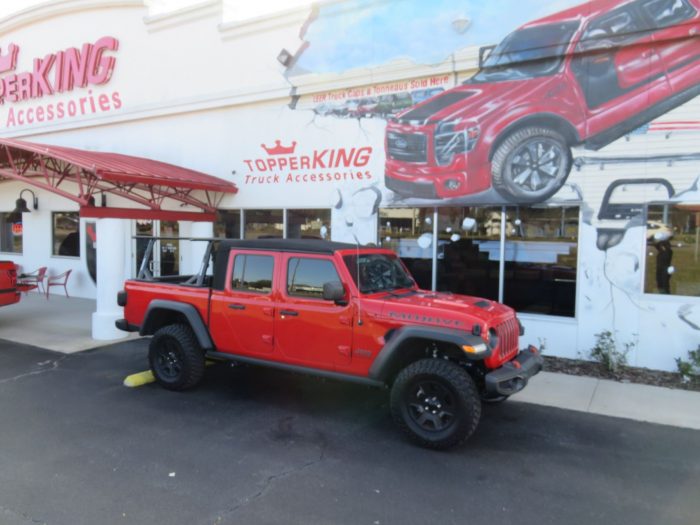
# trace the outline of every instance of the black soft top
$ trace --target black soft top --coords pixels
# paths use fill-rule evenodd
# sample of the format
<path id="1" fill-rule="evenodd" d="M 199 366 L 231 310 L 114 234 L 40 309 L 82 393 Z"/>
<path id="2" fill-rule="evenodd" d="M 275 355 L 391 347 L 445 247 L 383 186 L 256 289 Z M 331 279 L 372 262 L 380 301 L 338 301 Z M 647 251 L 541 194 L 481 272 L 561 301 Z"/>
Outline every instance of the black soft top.
<path id="1" fill-rule="evenodd" d="M 292 252 L 318 253 L 331 254 L 338 250 L 355 249 L 357 245 L 346 243 L 331 242 L 319 239 L 287 239 L 272 238 L 268 239 L 234 240 L 225 240 L 220 243 L 219 250 L 228 252 L 232 249 L 248 249 Z"/>
<path id="2" fill-rule="evenodd" d="M 325 254 L 332 254 L 339 250 L 356 249 L 357 245 L 351 244 L 326 241 L 318 239 L 254 239 L 250 240 L 224 240 L 220 242 L 216 253 L 212 288 L 222 291 L 225 287 L 226 270 L 230 251 L 242 249 L 282 252 L 291 252 Z"/>

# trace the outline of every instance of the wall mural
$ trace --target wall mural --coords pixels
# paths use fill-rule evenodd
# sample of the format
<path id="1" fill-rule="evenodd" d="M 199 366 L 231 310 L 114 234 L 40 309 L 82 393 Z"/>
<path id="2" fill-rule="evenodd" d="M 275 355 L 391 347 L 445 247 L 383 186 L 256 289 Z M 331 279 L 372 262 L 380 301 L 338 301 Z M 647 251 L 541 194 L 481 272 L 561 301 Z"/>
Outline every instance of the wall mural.
<path id="1" fill-rule="evenodd" d="M 617 311 L 629 307 L 658 318 L 656 307 L 639 300 L 640 282 L 645 293 L 668 294 L 680 278 L 673 275 L 680 267 L 688 281 L 679 295 L 700 296 L 696 239 L 700 217 L 700 97 L 700 0 L 617 0 L 526 2 L 504 0 L 489 2 L 440 0 L 435 4 L 412 0 L 388 3 L 359 0 L 317 7 L 301 31 L 303 42 L 285 73 L 292 87 L 292 110 L 310 112 L 312 125 L 333 129 L 333 122 L 355 121 L 370 145 L 383 153 L 383 178 L 357 187 L 373 188 L 372 205 L 364 207 L 360 221 L 373 222 L 368 210 L 381 208 L 480 206 L 579 206 L 583 215 L 579 241 L 596 247 L 601 257 L 585 257 L 579 271 L 583 293 L 579 303 L 593 328 L 617 323 Z M 408 67 L 423 71 L 430 67 L 449 72 L 398 81 L 299 96 L 310 78 L 333 80 L 355 72 Z M 669 322 L 698 333 L 698 307 L 685 303 Z M 345 196 L 341 205 L 349 241 L 357 215 L 347 200 L 362 197 L 362 189 Z M 632 324 L 625 335 L 631 342 L 641 326 Z M 646 246 L 646 260 L 640 259 L 640 245 Z M 351 39 L 337 39 L 337 34 L 357 35 Z M 475 72 L 462 65 L 479 63 Z"/>

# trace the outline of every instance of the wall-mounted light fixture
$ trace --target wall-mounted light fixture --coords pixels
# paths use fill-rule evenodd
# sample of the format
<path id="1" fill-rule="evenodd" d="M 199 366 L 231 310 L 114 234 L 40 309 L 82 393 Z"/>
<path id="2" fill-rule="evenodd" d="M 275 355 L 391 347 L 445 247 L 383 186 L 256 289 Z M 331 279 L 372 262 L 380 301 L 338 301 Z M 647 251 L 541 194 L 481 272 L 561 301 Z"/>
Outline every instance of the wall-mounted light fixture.
<path id="1" fill-rule="evenodd" d="M 21 197 L 24 192 L 28 192 L 32 194 L 32 206 L 34 210 L 38 210 L 38 199 L 32 190 L 24 188 L 26 189 L 21 190 L 19 197 L 16 201 L 16 205 L 15 209 L 11 212 L 8 218 L 10 222 L 17 222 L 21 221 L 23 213 L 27 213 L 31 212 L 27 205 L 27 201 Z"/>
<path id="2" fill-rule="evenodd" d="M 284 66 L 287 67 L 289 66 L 293 58 L 293 56 L 290 52 L 285 49 L 282 49 L 279 53 L 277 57 L 278 62 Z"/>

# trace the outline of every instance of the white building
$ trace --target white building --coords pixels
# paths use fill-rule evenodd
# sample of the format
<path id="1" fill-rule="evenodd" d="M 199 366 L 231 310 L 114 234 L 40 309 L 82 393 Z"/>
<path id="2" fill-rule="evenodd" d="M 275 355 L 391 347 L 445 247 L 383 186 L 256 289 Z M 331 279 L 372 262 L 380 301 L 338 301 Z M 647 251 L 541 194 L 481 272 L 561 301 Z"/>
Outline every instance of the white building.
<path id="1" fill-rule="evenodd" d="M 700 342 L 700 265 L 698 259 L 700 148 L 700 101 L 696 84 L 684 85 L 680 74 L 700 79 L 700 40 L 691 34 L 682 50 L 689 58 L 673 68 L 674 54 L 664 56 L 665 69 L 645 78 L 655 59 L 640 65 L 625 55 L 630 45 L 624 1 L 598 0 L 586 4 L 574 27 L 561 8 L 578 2 L 525 2 L 504 14 L 502 2 L 443 1 L 430 8 L 417 0 L 355 0 L 322 2 L 316 6 L 243 21 L 224 21 L 222 1 L 209 1 L 171 13 L 155 15 L 139 0 L 61 0 L 25 10 L 0 21 L 0 152 L 8 139 L 151 159 L 218 177 L 229 188 L 209 202 L 203 191 L 188 192 L 195 203 L 144 196 L 157 210 L 107 191 L 93 191 L 94 207 L 56 193 L 57 188 L 79 198 L 90 194 L 69 178 L 51 181 L 14 170 L 7 155 L 0 156 L 0 253 L 30 271 L 46 265 L 52 275 L 71 269 L 70 295 L 98 299 L 92 330 L 97 339 L 120 336 L 112 326 L 120 311 L 113 300 L 124 279 L 133 276 L 142 253 L 132 235 L 197 236 L 314 236 L 352 242 L 385 244 L 397 250 L 423 287 L 502 299 L 516 308 L 526 329 L 525 342 L 546 347 L 546 353 L 566 357 L 587 356 L 599 333 L 610 331 L 632 365 L 669 370 Z M 529 143 L 533 147 L 555 146 L 541 161 L 545 170 L 548 155 L 562 164 L 555 194 L 519 199 L 491 181 L 493 153 L 527 121 L 530 127 L 546 127 L 541 116 L 576 100 L 583 110 L 578 141 L 562 130 Z M 497 43 L 527 22 L 548 15 L 536 32 L 549 23 L 566 28 L 564 39 L 515 50 L 560 49 L 555 55 L 537 56 L 538 72 L 521 70 L 522 79 L 485 78 L 460 88 L 479 68 L 480 47 Z M 661 33 L 699 23 L 696 2 L 678 0 L 670 11 L 654 11 L 648 0 L 637 0 Z M 600 84 L 585 45 L 600 30 L 614 32 L 614 84 Z M 188 244 L 162 240 L 154 265 L 155 271 L 187 273 L 196 269 L 198 251 Z M 479 163 L 489 176 L 481 181 L 470 166 L 450 181 L 445 164 L 459 166 L 466 147 L 473 159 L 488 139 L 495 149 Z M 432 125 L 451 140 L 448 162 L 428 157 L 447 151 L 444 143 L 419 141 L 410 130 Z M 597 126 L 621 132 L 596 151 L 584 148 L 585 134 Z M 523 140 L 501 154 L 512 170 L 529 146 Z M 448 195 L 427 182 L 434 194 L 411 193 L 424 177 L 436 177 Z M 12 213 L 21 192 L 31 208 L 20 220 Z M 510 58 L 491 71 L 512 74 L 519 60 Z M 88 270 L 96 246 L 97 285 Z M 488 61 L 511 55 L 502 45 Z M 659 253 L 662 245 L 672 248 L 672 263 Z M 211 219 L 212 208 L 219 209 L 216 223 L 179 218 Z M 558 81 L 543 94 L 536 92 L 548 81 Z M 507 127 L 493 115 L 512 115 Z M 436 120 L 452 110 L 449 126 Z M 36 209 L 25 189 L 31 189 L 39 200 Z M 652 53 L 668 51 L 658 42 Z M 572 149 L 556 141 L 564 135 Z"/>

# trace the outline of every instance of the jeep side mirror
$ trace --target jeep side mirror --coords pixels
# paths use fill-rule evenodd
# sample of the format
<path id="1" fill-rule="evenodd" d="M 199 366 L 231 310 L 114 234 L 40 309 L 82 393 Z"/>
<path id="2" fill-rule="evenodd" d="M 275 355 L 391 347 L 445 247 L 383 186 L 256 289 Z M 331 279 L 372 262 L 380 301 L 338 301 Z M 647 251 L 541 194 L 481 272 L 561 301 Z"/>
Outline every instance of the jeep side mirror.
<path id="1" fill-rule="evenodd" d="M 333 281 L 324 283 L 323 288 L 323 294 L 322 296 L 324 300 L 333 301 L 337 304 L 347 304 L 345 300 L 345 289 L 342 283 L 338 281 Z"/>

